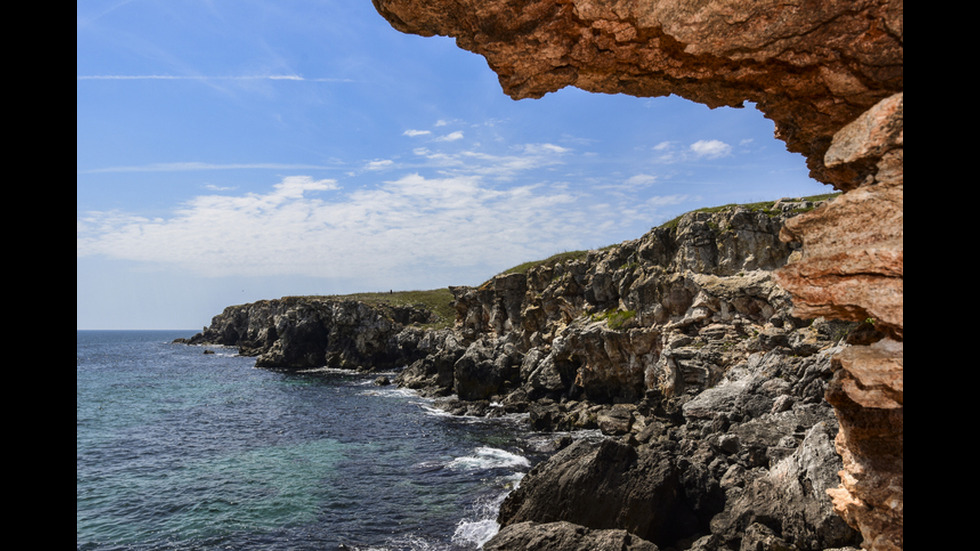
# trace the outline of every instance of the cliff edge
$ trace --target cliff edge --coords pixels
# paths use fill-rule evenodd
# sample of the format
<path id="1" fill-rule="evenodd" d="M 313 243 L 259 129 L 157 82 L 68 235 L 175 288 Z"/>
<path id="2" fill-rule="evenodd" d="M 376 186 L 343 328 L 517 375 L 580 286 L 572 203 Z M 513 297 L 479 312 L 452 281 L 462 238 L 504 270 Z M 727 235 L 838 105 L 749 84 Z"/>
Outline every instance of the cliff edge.
<path id="1" fill-rule="evenodd" d="M 525 0 L 372 0 L 379 14 L 400 32 L 454 37 L 458 46 L 483 56 L 498 76 L 502 91 L 515 99 L 535 98 L 569 85 L 594 92 L 650 97 L 674 94 L 705 105 L 739 107 L 750 101 L 775 124 L 776 138 L 804 156 L 813 178 L 845 192 L 837 201 L 788 223 L 782 238 L 802 243 L 801 255 L 777 274 L 802 317 L 824 316 L 855 322 L 871 321 L 887 340 L 852 344 L 837 355 L 835 380 L 827 394 L 841 425 L 836 445 L 844 463 L 839 486 L 831 490 L 837 512 L 863 534 L 863 547 L 879 551 L 903 549 L 904 287 L 903 222 L 904 164 L 904 6 L 903 0 L 836 0 L 788 2 L 777 0 Z"/>
<path id="2" fill-rule="evenodd" d="M 795 317 L 789 294 L 778 285 L 774 273 L 799 253 L 799 245 L 779 238 L 789 219 L 829 202 L 821 197 L 691 211 L 637 239 L 597 250 L 563 254 L 498 275 L 478 287 L 452 287 L 453 327 L 434 327 L 432 309 L 332 297 L 292 297 L 227 308 L 201 333 L 183 342 L 233 345 L 256 357 L 258 366 L 295 369 L 325 365 L 355 369 L 398 368 L 397 384 L 418 390 L 452 413 L 487 416 L 524 412 L 533 428 L 544 431 L 591 431 L 593 438 L 556 437 L 557 453 L 534 468 L 502 505 L 499 521 L 503 528 L 485 549 L 547 549 L 558 540 L 571 549 L 616 543 L 644 549 L 726 550 L 776 547 L 804 551 L 857 545 L 861 536 L 836 513 L 827 491 L 835 486 L 842 463 L 833 446 L 839 423 L 824 395 L 836 369 L 832 360 L 851 341 L 881 341 L 884 336 L 871 324 Z"/>

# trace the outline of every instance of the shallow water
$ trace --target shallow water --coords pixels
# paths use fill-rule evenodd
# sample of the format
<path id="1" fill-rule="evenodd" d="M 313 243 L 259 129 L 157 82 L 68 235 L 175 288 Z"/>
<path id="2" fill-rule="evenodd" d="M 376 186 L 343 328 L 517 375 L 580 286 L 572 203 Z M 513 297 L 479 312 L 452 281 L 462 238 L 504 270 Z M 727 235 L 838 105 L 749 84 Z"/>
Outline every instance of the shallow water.
<path id="1" fill-rule="evenodd" d="M 238 357 L 233 349 L 210 348 L 217 354 L 203 354 L 203 348 L 170 343 L 174 338 L 191 336 L 192 331 L 79 331 L 77 335 L 77 548 L 89 550 L 237 550 L 260 549 L 460 550 L 475 549 L 498 530 L 494 520 L 501 500 L 541 456 L 539 435 L 527 434 L 519 420 L 459 418 L 440 414 L 428 401 L 400 388 L 373 386 L 374 376 L 328 369 L 286 373 L 253 368 L 254 358 Z"/>

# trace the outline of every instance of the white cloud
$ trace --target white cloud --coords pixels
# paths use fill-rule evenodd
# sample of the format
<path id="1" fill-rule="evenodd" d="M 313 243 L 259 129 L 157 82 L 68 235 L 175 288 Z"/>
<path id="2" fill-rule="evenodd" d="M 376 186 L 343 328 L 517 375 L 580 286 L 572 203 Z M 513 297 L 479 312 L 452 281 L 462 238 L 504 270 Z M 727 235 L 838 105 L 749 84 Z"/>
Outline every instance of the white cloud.
<path id="1" fill-rule="evenodd" d="M 730 155 L 732 150 L 731 146 L 726 143 L 719 140 L 700 140 L 690 145 L 690 150 L 698 157 L 711 159 L 723 157 Z"/>
<path id="2" fill-rule="evenodd" d="M 156 163 L 144 165 L 110 167 L 78 171 L 82 174 L 141 172 L 171 172 L 237 170 L 289 170 L 293 171 L 306 170 L 318 170 L 336 167 L 320 165 L 272 163 L 243 163 L 223 164 L 196 162 L 174 162 L 172 163 Z"/>
<path id="3" fill-rule="evenodd" d="M 437 138 L 436 137 L 436 141 L 443 142 L 455 141 L 463 139 L 464 135 L 462 131 L 456 131 L 449 134 L 444 135 Z"/>
<path id="4" fill-rule="evenodd" d="M 379 170 L 390 167 L 394 165 L 394 161 L 386 159 L 382 160 L 377 160 L 371 161 L 364 167 L 368 170 Z"/>
<path id="5" fill-rule="evenodd" d="M 99 80 L 134 81 L 159 80 L 217 81 L 260 81 L 264 80 L 308 82 L 353 82 L 353 80 L 345 78 L 328 78 L 320 77 L 308 78 L 295 74 L 266 74 L 244 75 L 229 75 L 225 76 L 211 75 L 130 75 L 104 74 L 106 75 L 80 75 L 76 76 L 76 81 Z"/>
<path id="6" fill-rule="evenodd" d="M 525 144 L 524 149 L 525 153 L 532 154 L 561 154 L 569 152 L 570 149 L 560 146 L 548 143 L 541 144 Z"/>
<path id="7" fill-rule="evenodd" d="M 100 256 L 174 266 L 206 276 L 300 276 L 350 278 L 367 281 L 376 276 L 382 286 L 393 277 L 430 277 L 432 273 L 477 267 L 489 277 L 486 266 L 502 268 L 564 249 L 580 248 L 583 242 L 593 243 L 600 231 L 650 217 L 650 210 L 626 211 L 627 203 L 599 209 L 587 192 L 575 192 L 549 185 L 494 186 L 483 174 L 475 173 L 431 177 L 413 173 L 348 192 L 332 180 L 316 180 L 302 175 L 285 178 L 267 192 L 236 195 L 203 195 L 191 199 L 165 218 L 151 218 L 116 212 L 93 212 L 77 221 L 77 257 Z"/>
<path id="8" fill-rule="evenodd" d="M 210 191 L 229 191 L 235 188 L 229 186 L 220 186 L 213 184 L 207 184 L 203 187 Z"/>
<path id="9" fill-rule="evenodd" d="M 526 186 L 500 190 L 483 184 L 479 177 L 425 178 L 415 173 L 374 187 L 325 200 L 313 192 L 338 189 L 335 182 L 301 177 L 286 178 L 267 193 L 236 196 L 206 195 L 191 200 L 166 219 L 152 219 L 118 213 L 92 213 L 78 221 L 77 256 L 101 255 L 132 260 L 177 265 L 207 276 L 295 274 L 326 277 L 357 277 L 379 271 L 388 273 L 423 263 L 439 269 L 519 258 L 531 250 L 563 242 L 587 220 L 573 205 L 577 198 L 567 194 L 543 192 Z"/>
<path id="10" fill-rule="evenodd" d="M 431 131 L 425 130 L 421 130 L 409 129 L 402 134 L 409 137 L 414 137 L 431 134 Z"/>
<path id="11" fill-rule="evenodd" d="M 625 184 L 631 187 L 642 187 L 647 186 L 653 184 L 657 180 L 656 176 L 648 174 L 637 174 L 632 176 L 625 181 Z"/>
<path id="12" fill-rule="evenodd" d="M 435 273 L 450 284 L 467 284 L 454 274 L 464 271 L 489 276 L 497 270 L 554 252 L 608 244 L 628 236 L 638 236 L 672 203 L 672 199 L 639 197 L 640 189 L 655 182 L 656 177 L 640 169 L 620 179 L 612 192 L 599 190 L 614 177 L 578 174 L 572 149 L 551 143 L 513 144 L 501 150 L 438 148 L 434 139 L 425 146 L 412 149 L 413 172 L 402 172 L 406 164 L 388 159 L 367 160 L 357 169 L 351 165 L 343 182 L 293 175 L 258 193 L 222 192 L 193 197 L 162 219 L 121 212 L 94 212 L 77 218 L 77 256 L 114 258 L 172 267 L 205 276 L 295 276 L 347 279 L 363 283 L 365 288 L 399 286 L 398 281 L 430 281 Z M 168 166 L 175 171 L 215 167 L 197 163 Z"/>

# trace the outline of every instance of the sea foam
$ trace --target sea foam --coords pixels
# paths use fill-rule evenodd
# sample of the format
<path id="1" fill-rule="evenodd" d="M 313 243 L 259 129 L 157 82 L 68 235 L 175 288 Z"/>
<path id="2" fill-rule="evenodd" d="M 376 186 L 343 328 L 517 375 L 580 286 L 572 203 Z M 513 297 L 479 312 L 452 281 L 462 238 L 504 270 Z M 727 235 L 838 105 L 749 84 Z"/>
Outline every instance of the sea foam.
<path id="1" fill-rule="evenodd" d="M 526 468 L 530 467 L 530 461 L 525 457 L 502 449 L 483 446 L 475 449 L 473 454 L 459 457 L 450 461 L 447 467 L 454 469 L 475 470 L 486 470 L 498 468 Z"/>

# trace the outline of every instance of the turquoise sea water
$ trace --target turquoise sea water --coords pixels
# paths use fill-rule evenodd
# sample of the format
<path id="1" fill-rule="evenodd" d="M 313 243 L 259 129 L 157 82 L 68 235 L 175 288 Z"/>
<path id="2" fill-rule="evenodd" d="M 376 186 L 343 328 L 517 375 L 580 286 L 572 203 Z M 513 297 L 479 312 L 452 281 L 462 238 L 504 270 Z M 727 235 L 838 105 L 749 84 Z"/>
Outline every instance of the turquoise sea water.
<path id="1" fill-rule="evenodd" d="M 543 436 L 526 433 L 516 419 L 465 419 L 437 413 L 429 402 L 407 391 L 372 384 L 376 376 L 329 370 L 288 373 L 253 368 L 254 359 L 237 356 L 234 349 L 212 348 L 217 354 L 203 354 L 204 348 L 170 343 L 174 338 L 190 336 L 194 331 L 78 331 L 77 336 L 77 550 L 332 550 L 336 549 L 385 550 L 474 550 L 496 530 L 495 516 L 499 502 L 538 458 Z"/>

